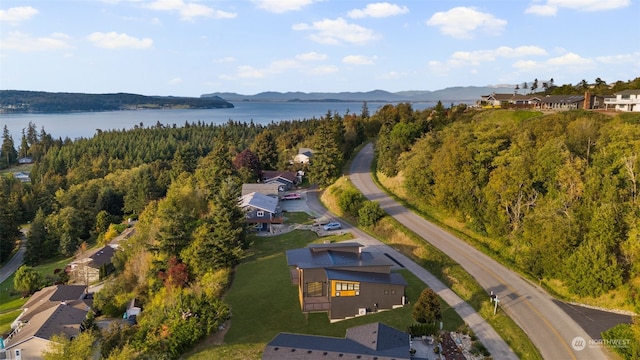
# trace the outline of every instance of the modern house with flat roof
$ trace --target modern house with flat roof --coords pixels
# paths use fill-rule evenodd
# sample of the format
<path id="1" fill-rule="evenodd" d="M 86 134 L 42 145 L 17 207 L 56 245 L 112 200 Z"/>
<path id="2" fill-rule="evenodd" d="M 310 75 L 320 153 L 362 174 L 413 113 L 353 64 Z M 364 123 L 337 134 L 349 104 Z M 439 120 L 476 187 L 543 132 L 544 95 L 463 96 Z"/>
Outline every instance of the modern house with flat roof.
<path id="1" fill-rule="evenodd" d="M 355 241 L 324 244 L 312 244 L 304 248 L 286 251 L 287 262 L 290 269 L 292 283 L 298 287 L 300 305 L 303 312 L 327 312 L 331 322 L 375 312 L 400 307 L 406 304 L 405 289 L 407 283 L 401 275 L 390 271 L 395 263 L 383 255 L 361 250 L 364 246 Z"/>

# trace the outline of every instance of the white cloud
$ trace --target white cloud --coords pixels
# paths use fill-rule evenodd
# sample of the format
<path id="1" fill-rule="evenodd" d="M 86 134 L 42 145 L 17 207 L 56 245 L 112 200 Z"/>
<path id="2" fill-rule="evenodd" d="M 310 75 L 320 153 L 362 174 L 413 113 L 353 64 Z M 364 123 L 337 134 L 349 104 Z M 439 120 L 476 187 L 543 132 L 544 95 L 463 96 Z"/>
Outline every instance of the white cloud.
<path id="1" fill-rule="evenodd" d="M 313 68 L 310 70 L 310 74 L 315 75 L 324 75 L 331 74 L 335 73 L 339 71 L 338 67 L 337 67 L 333 65 L 321 65 L 323 66 L 318 66 Z"/>
<path id="2" fill-rule="evenodd" d="M 241 66 L 237 68 L 237 71 L 234 78 L 232 79 L 239 78 L 252 78 L 257 79 L 266 77 L 265 76 L 264 70 L 260 70 L 255 68 L 251 66 Z"/>
<path id="3" fill-rule="evenodd" d="M 363 9 L 355 9 L 348 12 L 348 16 L 351 18 L 362 18 L 369 17 L 380 18 L 394 16 L 408 13 L 409 9 L 405 6 L 402 6 L 385 2 L 380 3 L 373 3 L 369 4 Z"/>
<path id="4" fill-rule="evenodd" d="M 599 62 L 606 64 L 617 64 L 636 63 L 640 64 L 640 52 L 636 52 L 629 54 L 625 54 L 606 56 L 601 56 L 594 58 Z"/>
<path id="5" fill-rule="evenodd" d="M 284 13 L 284 12 L 301 10 L 303 8 L 319 0 L 253 0 L 253 3 L 259 8 L 265 10 L 269 12 L 278 13 Z"/>
<path id="6" fill-rule="evenodd" d="M 631 4 L 631 0 L 608 0 L 604 1 L 598 0 L 547 0 L 545 4 L 542 5 L 534 4 L 525 10 L 525 13 L 530 13 L 538 15 L 547 16 L 555 15 L 559 8 L 565 8 L 573 10 L 592 12 L 617 9 L 626 7 Z"/>
<path id="7" fill-rule="evenodd" d="M 431 18 L 426 21 L 426 25 L 438 27 L 443 34 L 456 38 L 465 39 L 472 39 L 476 33 L 481 33 L 489 35 L 499 35 L 507 24 L 506 20 L 497 18 L 491 14 L 478 11 L 473 8 L 465 7 L 456 7 L 444 12 L 437 12 Z"/>
<path id="8" fill-rule="evenodd" d="M 512 66 L 518 70 L 524 72 L 533 72 L 562 73 L 579 72 L 588 69 L 594 69 L 597 65 L 594 59 L 584 58 L 574 53 L 567 53 L 557 57 L 547 59 L 542 61 L 524 60 L 515 62 Z"/>
<path id="9" fill-rule="evenodd" d="M 153 40 L 149 38 L 139 39 L 128 35 L 124 33 L 119 34 L 115 32 L 104 33 L 100 32 L 94 32 L 87 37 L 88 40 L 92 42 L 95 46 L 110 49 L 124 48 L 141 49 L 150 48 L 153 44 Z"/>
<path id="10" fill-rule="evenodd" d="M 11 49 L 24 52 L 43 51 L 60 49 L 71 48 L 69 42 L 70 38 L 68 35 L 61 33 L 54 33 L 49 36 L 44 37 L 34 38 L 27 34 L 19 32 L 11 32 L 0 41 L 0 48 L 5 49 Z"/>
<path id="11" fill-rule="evenodd" d="M 547 55 L 547 51 L 539 47 L 530 45 L 528 46 L 521 46 L 514 48 L 506 46 L 502 46 L 495 49 L 471 51 L 458 51 L 453 53 L 447 62 L 451 66 L 478 65 L 483 62 L 489 62 L 498 60 L 500 58 L 516 58 L 528 56 L 542 56 Z"/>
<path id="12" fill-rule="evenodd" d="M 361 45 L 376 39 L 377 35 L 370 29 L 354 24 L 350 24 L 340 17 L 334 20 L 326 19 L 309 24 L 302 23 L 293 25 L 292 30 L 310 30 L 315 32 L 309 37 L 314 41 L 324 44 L 333 44 L 333 45 L 345 43 L 356 44 Z"/>
<path id="13" fill-rule="evenodd" d="M 180 15 L 182 20 L 188 21 L 198 17 L 209 17 L 218 19 L 235 18 L 237 14 L 214 9 L 214 8 L 194 2 L 186 2 L 182 0 L 156 0 L 144 6 L 147 8 L 162 11 L 177 11 Z"/>
<path id="14" fill-rule="evenodd" d="M 21 22 L 29 19 L 38 13 L 38 10 L 30 6 L 24 6 L 22 7 L 16 7 L 10 8 L 6 10 L 0 10 L 0 22 L 4 22 L 8 23 L 12 25 L 16 25 Z"/>
<path id="15" fill-rule="evenodd" d="M 565 67 L 572 66 L 589 66 L 594 64 L 594 61 L 591 59 L 584 58 L 574 53 L 568 53 L 561 56 L 547 60 L 546 63 L 550 65 L 561 66 Z"/>
<path id="16" fill-rule="evenodd" d="M 406 76 L 406 74 L 395 71 L 389 71 L 391 72 L 384 73 L 379 75 L 378 78 L 388 80 L 393 80 L 402 78 Z"/>
<path id="17" fill-rule="evenodd" d="M 556 6 L 548 5 L 533 5 L 531 6 L 525 10 L 525 13 L 529 13 L 544 16 L 555 16 L 557 13 L 557 8 Z"/>
<path id="18" fill-rule="evenodd" d="M 324 60 L 328 57 L 324 54 L 320 54 L 315 52 L 307 52 L 309 53 L 300 54 L 296 55 L 296 59 L 303 61 L 317 61 Z"/>
<path id="19" fill-rule="evenodd" d="M 170 80 L 169 80 L 168 84 L 171 85 L 175 85 L 179 84 L 183 82 L 182 78 L 178 77 L 177 77 Z"/>
<path id="20" fill-rule="evenodd" d="M 213 61 L 216 63 L 229 63 L 234 62 L 237 60 L 233 57 L 226 57 L 222 58 L 216 59 Z"/>
<path id="21" fill-rule="evenodd" d="M 463 67 L 480 66 L 484 63 L 496 62 L 502 59 L 513 59 L 536 56 L 547 56 L 548 52 L 544 49 L 537 46 L 529 45 L 512 48 L 507 46 L 501 46 L 494 49 L 471 51 L 459 51 L 452 53 L 446 61 L 429 61 L 428 66 L 432 72 L 439 74 L 447 74 L 449 71 Z M 514 66 L 526 66 L 526 64 L 536 64 L 536 61 L 524 60 L 517 61 Z"/>
<path id="22" fill-rule="evenodd" d="M 359 65 L 369 65 L 374 64 L 374 62 L 375 56 L 374 58 L 370 58 L 365 56 L 359 55 L 348 55 L 343 58 L 342 61 L 344 63 Z"/>
<path id="23" fill-rule="evenodd" d="M 512 66 L 517 69 L 521 71 L 530 72 L 541 69 L 543 68 L 543 64 L 542 62 L 538 62 L 531 60 L 520 60 L 515 62 Z"/>

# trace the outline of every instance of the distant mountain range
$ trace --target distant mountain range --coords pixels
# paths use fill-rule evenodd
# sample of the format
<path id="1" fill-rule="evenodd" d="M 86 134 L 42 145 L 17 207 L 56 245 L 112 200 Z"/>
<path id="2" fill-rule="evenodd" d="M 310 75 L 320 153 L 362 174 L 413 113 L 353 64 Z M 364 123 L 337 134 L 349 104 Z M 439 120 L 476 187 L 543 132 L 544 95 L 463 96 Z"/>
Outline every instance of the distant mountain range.
<path id="1" fill-rule="evenodd" d="M 235 93 L 223 92 L 219 92 L 200 95 L 204 98 L 211 97 L 218 97 L 230 102 L 248 101 L 265 102 L 277 101 L 281 102 L 285 101 L 290 102 L 296 101 L 303 102 L 360 101 L 405 102 L 434 102 L 441 101 L 444 103 L 470 103 L 480 99 L 481 95 L 488 95 L 493 92 L 500 93 L 509 93 L 513 91 L 514 85 L 499 85 L 495 86 L 475 87 L 474 86 L 464 87 L 451 87 L 434 91 L 412 91 L 390 92 L 382 90 L 375 90 L 367 92 L 340 92 L 336 93 L 322 92 L 314 92 L 310 93 L 300 92 L 263 92 L 253 95 L 244 95 Z"/>

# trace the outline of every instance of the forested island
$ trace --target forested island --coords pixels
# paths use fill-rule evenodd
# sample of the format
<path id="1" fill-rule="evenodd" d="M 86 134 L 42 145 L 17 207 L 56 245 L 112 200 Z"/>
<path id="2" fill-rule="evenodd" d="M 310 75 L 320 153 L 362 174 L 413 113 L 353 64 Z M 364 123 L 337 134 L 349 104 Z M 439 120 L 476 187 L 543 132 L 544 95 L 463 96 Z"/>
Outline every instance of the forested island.
<path id="1" fill-rule="evenodd" d="M 195 97 L 152 96 L 124 93 L 98 94 L 75 93 L 9 90 L 0 90 L 0 113 L 49 112 L 98 111 L 132 110 L 147 109 L 171 109 L 175 108 L 186 109 L 234 108 L 232 104 L 218 97 L 194 98 Z"/>
<path id="2" fill-rule="evenodd" d="M 640 197 L 638 186 L 640 163 L 640 113 L 607 114 L 583 110 L 544 113 L 536 110 L 474 109 L 463 104 L 414 110 L 409 103 L 386 105 L 371 115 L 364 102 L 361 112 L 342 115 L 329 112 L 322 119 L 285 121 L 264 126 L 230 121 L 223 125 L 196 123 L 157 125 L 145 128 L 104 131 L 89 139 L 59 141 L 30 123 L 20 144 L 21 151 L 34 159 L 30 182 L 23 183 L 9 176 L 0 176 L 0 235 L 1 253 L 6 257 L 19 233 L 19 224 L 30 223 L 25 262 L 34 267 L 56 254 L 70 257 L 84 244 L 104 243 L 110 231 L 130 218 L 138 220 L 136 233 L 114 257 L 115 273 L 93 301 L 99 315 L 121 316 L 130 298 L 140 299 L 145 309 L 136 326 L 111 328 L 104 332 L 84 332 L 73 344 L 74 348 L 99 346 L 103 358 L 177 358 L 232 316 L 223 296 L 232 283 L 234 267 L 251 251 L 252 242 L 237 203 L 242 183 L 255 182 L 262 170 L 296 170 L 303 165 L 289 163 L 299 147 L 315 148 L 314 161 L 304 170 L 310 181 L 326 188 L 341 176 L 341 170 L 359 144 L 374 140 L 380 181 L 420 211 L 445 217 L 443 222 L 456 223 L 470 241 L 563 299 L 640 312 Z M 637 339 L 640 323 L 618 327 L 611 338 Z M 15 164 L 13 142 L 6 131 L 3 138 L 3 155 L 10 151 Z M 359 201 L 358 194 L 344 193 L 335 195 L 347 204 Z M 622 356 L 631 360 L 640 347 L 629 347 Z"/>

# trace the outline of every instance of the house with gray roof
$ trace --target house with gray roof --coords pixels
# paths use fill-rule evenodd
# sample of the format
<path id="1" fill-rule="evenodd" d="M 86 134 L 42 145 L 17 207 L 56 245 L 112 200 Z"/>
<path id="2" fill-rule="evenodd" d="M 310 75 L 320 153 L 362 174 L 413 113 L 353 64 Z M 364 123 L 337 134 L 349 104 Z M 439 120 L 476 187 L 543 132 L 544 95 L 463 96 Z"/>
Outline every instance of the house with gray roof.
<path id="1" fill-rule="evenodd" d="M 298 152 L 299 153 L 295 155 L 293 160 L 295 163 L 308 164 L 313 156 L 314 150 L 313 150 L 309 148 L 299 148 Z"/>
<path id="2" fill-rule="evenodd" d="M 347 329 L 345 338 L 341 338 L 287 333 L 280 333 L 267 344 L 262 356 L 262 360 L 311 360 L 354 359 L 401 360 L 410 359 L 410 335 L 381 323 L 377 322 Z"/>
<path id="3" fill-rule="evenodd" d="M 383 255 L 362 250 L 363 245 L 354 241 L 324 244 L 312 244 L 304 248 L 290 250 L 286 251 L 287 263 L 290 269 L 292 284 L 298 287 L 301 310 L 306 313 L 313 312 L 327 312 L 331 322 L 375 312 L 400 307 L 406 304 L 405 289 L 407 284 L 402 275 L 391 271 L 395 263 Z"/>
<path id="4" fill-rule="evenodd" d="M 583 109 L 585 102 L 585 95 L 548 95 L 541 98 L 537 107 L 541 109 L 558 110 L 568 110 Z"/>
<path id="5" fill-rule="evenodd" d="M 278 197 L 282 187 L 279 183 L 275 182 L 276 183 L 260 183 L 242 184 L 241 195 L 246 195 L 255 192 L 265 195 L 273 197 Z"/>
<path id="6" fill-rule="evenodd" d="M 271 224 L 283 224 L 283 219 L 278 208 L 278 203 L 279 201 L 277 197 L 268 196 L 257 192 L 252 192 L 241 197 L 239 206 L 246 212 L 246 222 L 254 226 L 257 230 L 264 231 L 271 231 Z"/>
<path id="7" fill-rule="evenodd" d="M 43 289 L 33 294 L 23 307 L 23 312 L 12 324 L 12 332 L 5 341 L 5 349 L 10 353 L 14 353 L 18 349 L 21 353 L 22 359 L 37 359 L 41 358 L 42 353 L 49 345 L 52 335 L 62 334 L 70 338 L 76 336 L 80 333 L 80 325 L 85 318 L 92 304 L 92 300 L 86 298 L 85 293 L 86 287 L 82 285 L 55 285 Z"/>
<path id="8" fill-rule="evenodd" d="M 281 171 L 267 170 L 263 170 L 261 179 L 263 183 L 268 184 L 276 184 L 280 185 L 280 191 L 286 191 L 291 189 L 291 188 L 299 183 L 301 179 L 298 177 L 296 172 L 292 171 Z"/>
<path id="9" fill-rule="evenodd" d="M 111 245 L 108 245 L 101 248 L 93 250 L 79 256 L 79 258 L 68 265 L 68 272 L 72 281 L 78 283 L 82 283 L 86 285 L 99 281 L 101 268 L 106 276 L 114 270 L 112 259 L 116 251 L 115 247 Z"/>

